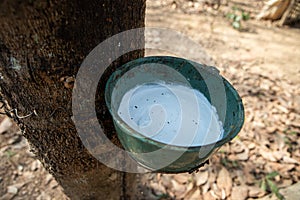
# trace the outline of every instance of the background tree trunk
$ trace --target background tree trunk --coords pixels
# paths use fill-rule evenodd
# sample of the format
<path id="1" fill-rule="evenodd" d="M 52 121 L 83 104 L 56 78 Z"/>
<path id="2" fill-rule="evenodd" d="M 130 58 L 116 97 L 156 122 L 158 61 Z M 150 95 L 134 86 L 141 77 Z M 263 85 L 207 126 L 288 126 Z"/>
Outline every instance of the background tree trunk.
<path id="1" fill-rule="evenodd" d="M 260 13 L 258 14 L 257 19 L 262 19 L 275 21 L 280 19 L 286 11 L 286 10 L 291 2 L 291 0 L 269 0 L 264 7 Z"/>
<path id="2" fill-rule="evenodd" d="M 71 119 L 72 113 L 71 103 L 72 89 L 72 82 L 84 58 L 91 50 L 108 37 L 125 30 L 144 26 L 145 6 L 145 0 L 133 0 L 129 1 L 119 0 L 26 0 L 22 1 L 16 0 L 0 0 L 0 100 L 4 102 L 11 116 L 18 123 L 36 156 L 63 187 L 67 195 L 74 199 L 102 199 L 137 198 L 138 193 L 136 185 L 137 180 L 134 175 L 121 173 L 108 168 L 100 163 L 88 153 L 82 144 Z M 143 50 L 133 52 L 128 55 L 124 56 L 114 63 L 115 66 L 143 56 Z M 136 38 L 140 42 L 145 42 L 142 34 Z M 115 134 L 108 136 L 117 143 Z M 103 111 L 106 115 L 100 117 L 104 119 L 109 118 L 107 112 Z M 97 112 L 101 113 L 105 106 L 100 106 Z M 108 120 L 108 129 L 112 125 Z M 22 118 L 28 114 L 33 114 L 28 117 Z M 130 183 L 130 187 L 126 186 Z"/>

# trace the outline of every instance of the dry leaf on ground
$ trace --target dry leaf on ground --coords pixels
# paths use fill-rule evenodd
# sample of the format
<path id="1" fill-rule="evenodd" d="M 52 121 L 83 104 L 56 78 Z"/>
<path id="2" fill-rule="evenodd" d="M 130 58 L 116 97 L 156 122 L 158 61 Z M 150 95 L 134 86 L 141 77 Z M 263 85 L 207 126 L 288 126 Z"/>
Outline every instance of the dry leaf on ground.
<path id="1" fill-rule="evenodd" d="M 232 186 L 232 179 L 230 174 L 226 168 L 222 167 L 222 168 L 219 173 L 218 176 L 217 180 L 217 184 L 220 189 L 224 189 L 226 193 L 226 196 L 229 196 L 231 192 Z"/>
<path id="2" fill-rule="evenodd" d="M 11 120 L 7 117 L 5 117 L 2 121 L 1 123 L 0 121 L 0 134 L 2 134 L 9 130 L 13 124 L 12 124 Z"/>
<path id="3" fill-rule="evenodd" d="M 208 173 L 209 175 L 208 171 L 205 171 L 201 172 L 201 171 L 195 174 L 196 185 L 199 186 L 205 184 L 208 180 Z"/>
<path id="4" fill-rule="evenodd" d="M 247 186 L 235 186 L 237 187 L 233 187 L 231 195 L 231 200 L 245 200 L 247 198 L 248 194 L 248 190 Z"/>

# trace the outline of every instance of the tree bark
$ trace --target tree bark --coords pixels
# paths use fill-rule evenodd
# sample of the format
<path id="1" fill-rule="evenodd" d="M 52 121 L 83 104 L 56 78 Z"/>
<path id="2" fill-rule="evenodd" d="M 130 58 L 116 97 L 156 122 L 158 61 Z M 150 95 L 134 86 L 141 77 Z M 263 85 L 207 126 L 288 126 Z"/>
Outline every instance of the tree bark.
<path id="1" fill-rule="evenodd" d="M 84 1 L 78 0 L 0 0 L 0 100 L 4 102 L 8 113 L 19 125 L 24 135 L 30 143 L 32 150 L 45 167 L 63 187 L 66 194 L 73 199 L 138 199 L 137 180 L 135 175 L 115 171 L 98 162 L 95 158 L 88 153 L 77 134 L 72 119 L 72 82 L 85 56 L 95 47 L 107 38 L 122 31 L 134 28 L 144 27 L 145 5 L 145 0 L 88 0 Z M 105 120 L 110 139 L 118 144 L 109 115 L 101 103 L 96 113 L 107 113 L 103 115 L 99 117 Z M 112 66 L 117 66 L 130 60 L 143 56 L 143 49 L 121 57 Z M 112 67 L 99 85 L 99 93 L 103 92 L 103 84 L 114 67 Z M 142 34 L 136 38 L 138 42 L 145 42 Z"/>

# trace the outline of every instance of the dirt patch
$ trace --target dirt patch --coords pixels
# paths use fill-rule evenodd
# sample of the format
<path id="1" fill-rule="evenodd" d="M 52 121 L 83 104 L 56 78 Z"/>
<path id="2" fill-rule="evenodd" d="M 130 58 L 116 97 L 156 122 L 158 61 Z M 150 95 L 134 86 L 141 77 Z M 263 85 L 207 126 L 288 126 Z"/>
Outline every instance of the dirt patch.
<path id="1" fill-rule="evenodd" d="M 7 117 L 0 116 L 0 199 L 6 200 L 13 199 L 37 199 L 41 200 L 56 199 L 66 199 L 60 187 L 54 179 L 43 167 L 39 161 L 35 159 L 34 155 L 30 151 L 29 145 L 15 124 Z"/>
<path id="2" fill-rule="evenodd" d="M 230 21 L 225 17 L 227 13 L 232 12 L 231 7 L 234 5 L 251 13 L 250 16 L 254 17 L 261 6 L 258 1 L 238 1 L 232 2 L 226 6 L 222 5 L 218 11 L 209 8 L 205 13 L 200 7 L 197 11 L 191 12 L 187 7 L 183 12 L 182 7 L 190 1 L 182 2 L 176 6 L 170 1 L 155 1 L 148 1 L 148 7 L 146 17 L 146 25 L 153 27 L 161 27 L 170 28 L 183 33 L 203 46 L 209 55 L 212 56 L 217 63 L 231 62 L 252 63 L 252 67 L 260 69 L 267 74 L 270 72 L 276 76 L 283 77 L 296 83 L 300 83 L 300 29 L 296 29 L 285 27 L 279 28 L 269 22 L 251 20 L 242 22 L 247 31 L 241 32 L 232 28 Z"/>

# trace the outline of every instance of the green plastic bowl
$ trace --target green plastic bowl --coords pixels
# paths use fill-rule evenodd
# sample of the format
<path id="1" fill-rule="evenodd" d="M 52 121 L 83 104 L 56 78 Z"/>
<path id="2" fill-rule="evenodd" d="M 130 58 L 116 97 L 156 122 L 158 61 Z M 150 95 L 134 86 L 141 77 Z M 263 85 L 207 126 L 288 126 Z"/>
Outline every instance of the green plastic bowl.
<path id="1" fill-rule="evenodd" d="M 244 122 L 244 110 L 242 101 L 237 92 L 229 82 L 221 76 L 215 68 L 199 64 L 182 58 L 161 56 L 142 58 L 129 62 L 117 69 L 110 77 L 106 85 L 105 96 L 107 106 L 113 118 L 118 137 L 123 146 L 139 164 L 153 171 L 169 173 L 191 172 L 197 169 L 205 163 L 211 155 L 223 145 L 231 140 L 238 134 L 242 127 Z M 204 146 L 197 146 L 187 147 L 168 145 L 151 139 L 144 136 L 127 125 L 119 116 L 117 111 L 123 96 L 128 91 L 138 85 L 160 81 L 169 83 L 186 85 L 198 90 L 205 95 L 205 96 L 216 109 L 223 126 L 224 131 L 223 138 L 213 144 L 208 144 Z"/>

